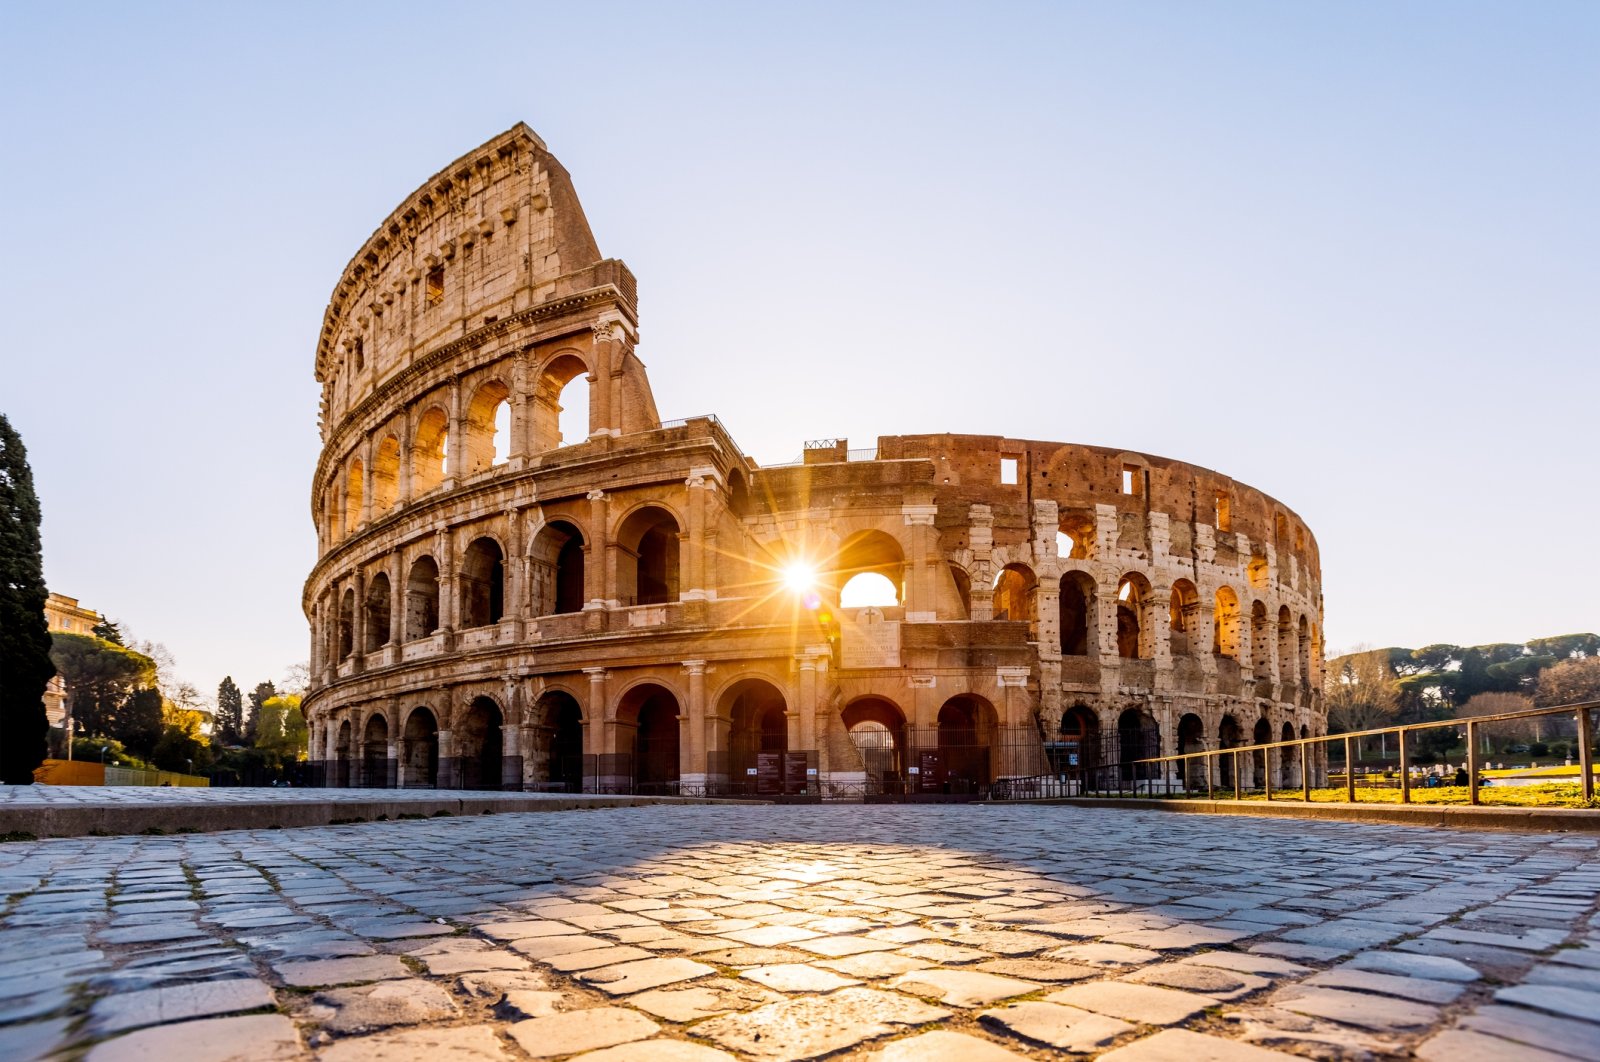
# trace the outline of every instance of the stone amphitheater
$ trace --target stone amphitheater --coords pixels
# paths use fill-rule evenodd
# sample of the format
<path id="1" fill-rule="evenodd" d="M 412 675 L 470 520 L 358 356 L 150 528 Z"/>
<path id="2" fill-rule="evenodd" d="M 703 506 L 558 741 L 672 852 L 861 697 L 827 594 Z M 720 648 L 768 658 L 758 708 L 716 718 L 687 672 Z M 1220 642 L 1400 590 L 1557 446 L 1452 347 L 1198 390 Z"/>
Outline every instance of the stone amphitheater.
<path id="1" fill-rule="evenodd" d="M 950 434 L 881 437 L 867 450 L 837 438 L 807 442 L 797 462 L 763 466 L 746 456 L 717 417 L 661 420 L 639 355 L 636 280 L 620 259 L 602 258 L 568 174 L 533 131 L 521 123 L 443 168 L 400 204 L 357 252 L 336 281 L 316 350 L 323 444 L 311 491 L 320 552 L 302 595 L 312 634 L 312 687 L 305 701 L 315 770 L 327 785 L 922 799 L 1195 783 L 1176 768 L 1134 762 L 1145 757 L 1321 735 L 1322 597 L 1316 540 L 1296 514 L 1268 495 L 1204 467 L 1108 447 Z M 1218 759 L 1221 783 L 1299 785 L 1301 759 L 1271 751 Z"/>

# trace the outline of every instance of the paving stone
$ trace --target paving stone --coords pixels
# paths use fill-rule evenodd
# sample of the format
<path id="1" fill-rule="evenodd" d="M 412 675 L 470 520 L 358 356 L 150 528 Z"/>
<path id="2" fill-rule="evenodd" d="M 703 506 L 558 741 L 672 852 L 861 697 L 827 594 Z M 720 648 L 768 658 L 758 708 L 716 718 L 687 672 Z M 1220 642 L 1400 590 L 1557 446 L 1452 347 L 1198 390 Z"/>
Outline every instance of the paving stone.
<path id="1" fill-rule="evenodd" d="M 1580 1058 L 1600 1058 L 1600 1027 L 1589 1022 L 1572 1020 L 1510 1006 L 1488 1005 L 1462 1017 L 1459 1023 L 1469 1029 L 1515 1042 Z"/>
<path id="2" fill-rule="evenodd" d="M 1459 960 L 1446 957 L 1387 951 L 1367 951 L 1354 956 L 1346 965 L 1357 969 L 1461 983 L 1469 983 L 1480 979 L 1479 972 Z"/>
<path id="3" fill-rule="evenodd" d="M 1600 993 L 1554 985 L 1519 985 L 1498 989 L 1494 997 L 1497 1002 L 1517 1004 L 1565 1017 L 1600 1023 Z"/>
<path id="4" fill-rule="evenodd" d="M 535 991 L 549 988 L 549 981 L 543 973 L 532 971 L 524 972 L 490 971 L 464 974 L 457 979 L 457 986 L 461 992 L 473 998 L 497 1000 L 510 990 Z"/>
<path id="5" fill-rule="evenodd" d="M 892 1042 L 870 1056 L 876 1062 L 1017 1062 L 1025 1057 L 992 1042 L 959 1032 L 945 1031 L 932 1031 Z"/>
<path id="6" fill-rule="evenodd" d="M 1524 984 L 1558 985 L 1590 992 L 1600 992 L 1600 970 L 1592 970 L 1582 967 L 1545 963 L 1528 971 L 1524 978 Z"/>
<path id="7" fill-rule="evenodd" d="M 334 989 L 316 993 L 306 1015 L 326 1029 L 343 1034 L 352 1034 L 375 1031 L 398 1025 L 411 1025 L 454 1018 L 461 1012 L 444 988 L 420 978 L 385 981 L 370 985 Z"/>
<path id="8" fill-rule="evenodd" d="M 684 1041 L 659 1039 L 641 1041 L 585 1053 L 574 1058 L 569 1062 L 736 1062 L 733 1056 L 725 1052 L 702 1045 Z"/>
<path id="9" fill-rule="evenodd" d="M 782 995 L 760 985 L 720 977 L 698 982 L 685 987 L 665 988 L 642 992 L 629 998 L 627 1002 L 632 1006 L 667 1020 L 680 1023 L 696 1021 L 721 1014 L 748 1009 L 784 999 Z"/>
<path id="10" fill-rule="evenodd" d="M 949 1011 L 927 1005 L 902 995 L 862 988 L 846 988 L 825 996 L 808 996 L 766 1005 L 747 1012 L 722 1016 L 695 1026 L 695 1034 L 757 1059 L 810 1059 L 833 1053 L 900 1030 L 950 1017 Z"/>
<path id="11" fill-rule="evenodd" d="M 100 1042 L 89 1051 L 86 1062 L 264 1062 L 298 1059 L 302 1052 L 299 1034 L 290 1018 L 275 1014 L 263 1014 L 179 1022 L 143 1029 Z"/>
<path id="12" fill-rule="evenodd" d="M 652 958 L 652 953 L 647 950 L 631 946 L 611 946 L 567 953 L 540 960 L 560 972 L 572 973 L 644 959 Z"/>
<path id="13" fill-rule="evenodd" d="M 250 979 L 222 979 L 121 993 L 96 1000 L 90 1012 L 90 1026 L 99 1035 L 143 1026 L 253 1010 L 274 1006 L 276 999 L 271 989 L 261 980 Z"/>
<path id="14" fill-rule="evenodd" d="M 901 948 L 896 954 L 934 964 L 961 964 L 977 962 L 994 958 L 990 953 L 975 949 L 937 943 L 927 942 Z"/>
<path id="15" fill-rule="evenodd" d="M 278 962 L 271 965 L 287 984 L 296 987 L 323 987 L 389 979 L 410 978 L 412 973 L 397 956 L 387 955 L 368 956 L 300 962 Z"/>
<path id="16" fill-rule="evenodd" d="M 1119 968 L 1140 965 L 1163 958 L 1158 952 L 1118 944 L 1102 943 L 1092 943 L 1057 948 L 1044 954 L 1044 958 L 1103 968 Z"/>
<path id="17" fill-rule="evenodd" d="M 1249 949 L 1251 953 L 1280 957 L 1292 960 L 1305 960 L 1315 962 L 1327 962 L 1339 959 L 1348 954 L 1348 949 L 1337 947 L 1328 947 L 1306 944 L 1273 941 L 1255 945 Z"/>
<path id="18" fill-rule="evenodd" d="M 1180 963 L 1166 963 L 1142 968 L 1121 978 L 1126 981 L 1197 992 L 1224 1001 L 1234 1000 L 1269 987 L 1272 982 L 1266 978 L 1211 966 Z"/>
<path id="19" fill-rule="evenodd" d="M 792 944 L 797 949 L 832 958 L 837 958 L 861 953 L 893 950 L 898 946 L 892 942 L 876 940 L 860 936 L 834 936 L 797 941 Z"/>
<path id="20" fill-rule="evenodd" d="M 904 974 L 892 981 L 891 986 L 905 993 L 936 1000 L 950 1006 L 967 1007 L 980 1006 L 1036 991 L 1040 988 L 1040 984 L 973 970 L 960 970 L 928 969 Z"/>
<path id="21" fill-rule="evenodd" d="M 823 934 L 813 930 L 790 926 L 775 925 L 771 926 L 759 926 L 752 929 L 739 930 L 721 935 L 727 938 L 747 945 L 765 947 L 788 944 L 793 942 L 817 938 Z"/>
<path id="22" fill-rule="evenodd" d="M 1252 1045 L 1186 1030 L 1169 1029 L 1098 1056 L 1102 1062 L 1290 1062 L 1295 1056 Z"/>
<path id="23" fill-rule="evenodd" d="M 652 958 L 597 968 L 579 973 L 578 979 L 599 988 L 612 995 L 625 995 L 714 974 L 717 968 L 685 958 Z"/>
<path id="24" fill-rule="evenodd" d="M 1271 1001 L 1273 1005 L 1298 1013 L 1323 1018 L 1380 1032 L 1405 1032 L 1427 1028 L 1438 1021 L 1439 1013 L 1436 1007 L 1408 1001 L 1336 989 L 1310 986 L 1292 986 L 1275 995 Z"/>
<path id="25" fill-rule="evenodd" d="M 809 965 L 835 971 L 853 977 L 872 979 L 890 977 L 913 970 L 928 968 L 928 962 L 893 953 L 876 952 L 850 956 L 840 959 L 818 960 Z"/>
<path id="26" fill-rule="evenodd" d="M 1170 1025 L 1187 1019 L 1209 1007 L 1217 1006 L 1219 1001 L 1209 996 L 1161 987 L 1123 982 L 1101 981 L 1076 984 L 1056 991 L 1045 997 L 1046 1001 L 1063 1004 L 1139 1023 L 1154 1025 Z"/>
<path id="27" fill-rule="evenodd" d="M 1401 976 L 1341 967 L 1313 975 L 1301 983 L 1367 992 L 1440 1005 L 1454 1002 L 1465 991 L 1465 987 L 1458 982 L 1436 981 L 1417 977 Z"/>
<path id="28" fill-rule="evenodd" d="M 780 964 L 741 971 L 741 976 L 769 988 L 785 992 L 829 992 L 839 988 L 860 984 L 859 980 L 843 977 L 836 973 L 805 964 Z"/>
<path id="29" fill-rule="evenodd" d="M 1101 977 L 1105 974 L 1104 970 L 1089 966 L 1044 959 L 996 959 L 976 964 L 973 968 L 983 972 L 1038 982 L 1065 983 Z"/>
<path id="30" fill-rule="evenodd" d="M 512 1056 L 489 1025 L 475 1025 L 416 1029 L 340 1040 L 318 1051 L 319 1062 L 414 1062 L 420 1058 L 431 1062 L 511 1062 Z"/>
<path id="31" fill-rule="evenodd" d="M 1057 1003 L 1038 1001 L 1025 1001 L 986 1011 L 980 1015 L 980 1022 L 1028 1041 L 1075 1053 L 1093 1053 L 1107 1046 L 1121 1036 L 1133 1032 L 1136 1026 L 1116 1018 Z"/>
<path id="32" fill-rule="evenodd" d="M 1415 1057 L 1423 1062 L 1540 1062 L 1570 1062 L 1573 1056 L 1544 1050 L 1470 1030 L 1456 1029 L 1439 1033 L 1415 1047 Z"/>
<path id="33" fill-rule="evenodd" d="M 723 949 L 699 953 L 699 958 L 703 961 L 724 967 L 743 967 L 814 961 L 815 957 L 801 952 L 783 949 L 759 948 L 745 948 Z"/>
<path id="34" fill-rule="evenodd" d="M 983 931 L 952 935 L 949 940 L 958 945 L 973 947 L 997 955 L 1011 957 L 1031 955 L 1059 945 L 1059 941 L 1048 935 L 1018 931 Z"/>
<path id="35" fill-rule="evenodd" d="M 1207 966 L 1265 977 L 1285 977 L 1302 975 L 1311 972 L 1311 968 L 1282 959 L 1253 952 L 1246 953 L 1223 951 L 1213 951 L 1180 958 L 1177 963 Z"/>
<path id="36" fill-rule="evenodd" d="M 535 1058 L 555 1057 L 603 1048 L 650 1038 L 660 1030 L 657 1024 L 635 1011 L 621 1008 L 601 1007 L 520 1021 L 510 1026 L 507 1031 L 523 1050 Z"/>
<path id="37" fill-rule="evenodd" d="M 603 939 L 585 935 L 551 935 L 515 940 L 509 944 L 513 950 L 532 959 L 545 962 L 564 955 L 589 951 L 613 945 Z"/>
<path id="38" fill-rule="evenodd" d="M 476 931 L 495 940 L 507 942 L 526 939 L 550 936 L 564 936 L 581 935 L 576 928 L 566 923 L 552 920 L 534 919 L 499 922 L 501 921 L 481 923 L 476 927 Z"/>
<path id="39" fill-rule="evenodd" d="M 567 992 L 548 990 L 528 990 L 512 989 L 505 992 L 495 1007 L 499 1016 L 513 1021 L 548 1016 L 568 1010 L 577 1009 L 575 998 Z"/>
<path id="40" fill-rule="evenodd" d="M 1257 934 L 1250 931 L 1223 929 L 1200 925 L 1179 925 L 1168 928 L 1136 930 L 1105 936 L 1106 941 L 1142 948 L 1160 950 L 1185 950 L 1196 947 L 1228 944 Z"/>
<path id="41" fill-rule="evenodd" d="M 68 1037 L 69 1019 L 59 1019 L 0 1027 L 0 1058 L 22 1062 L 27 1060 L 51 1058 Z"/>

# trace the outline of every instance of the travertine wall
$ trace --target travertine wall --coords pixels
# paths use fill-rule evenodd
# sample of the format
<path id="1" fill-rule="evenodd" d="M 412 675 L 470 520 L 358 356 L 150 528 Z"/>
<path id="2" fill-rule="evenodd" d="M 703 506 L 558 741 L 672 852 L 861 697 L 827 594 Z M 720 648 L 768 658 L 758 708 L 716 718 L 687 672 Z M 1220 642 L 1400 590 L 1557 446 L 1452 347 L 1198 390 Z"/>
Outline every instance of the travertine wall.
<path id="1" fill-rule="evenodd" d="M 1316 543 L 1297 515 L 1255 489 L 1183 462 L 1098 447 L 975 436 L 887 436 L 865 453 L 838 439 L 809 444 L 801 465 L 757 468 L 714 417 L 662 424 L 638 355 L 635 284 L 623 263 L 601 258 L 566 173 L 531 131 L 520 125 L 447 167 L 401 204 L 345 269 L 328 309 L 315 367 L 323 389 L 323 444 L 310 501 L 321 550 L 303 597 L 312 632 L 313 689 L 306 702 L 314 750 L 335 783 L 614 787 L 737 786 L 756 772 L 761 753 L 801 753 L 811 782 L 910 779 L 918 750 L 948 750 L 922 764 L 978 784 L 1057 771 L 1063 731 L 1170 752 L 1325 731 L 1319 696 L 1322 602 Z M 886 576 L 894 597 L 873 610 L 851 607 L 839 590 L 861 573 Z M 570 383 L 589 394 L 588 436 L 559 437 L 560 396 Z M 817 597 L 809 602 L 783 579 L 795 560 L 818 570 Z M 877 726 L 894 752 L 878 754 L 859 735 Z"/>

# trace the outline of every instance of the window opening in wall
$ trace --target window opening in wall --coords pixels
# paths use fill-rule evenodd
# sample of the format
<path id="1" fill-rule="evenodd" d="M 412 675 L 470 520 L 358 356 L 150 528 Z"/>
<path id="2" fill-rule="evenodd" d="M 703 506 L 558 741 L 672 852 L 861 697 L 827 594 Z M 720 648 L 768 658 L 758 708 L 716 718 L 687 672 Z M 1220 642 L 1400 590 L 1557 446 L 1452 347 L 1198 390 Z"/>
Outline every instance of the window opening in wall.
<path id="1" fill-rule="evenodd" d="M 1058 558 L 1070 558 L 1075 545 L 1073 538 L 1069 535 L 1063 532 L 1056 532 L 1056 548 Z"/>
<path id="2" fill-rule="evenodd" d="M 1225 491 L 1216 491 L 1215 496 L 1215 527 L 1217 531 L 1231 532 L 1231 499 Z"/>
<path id="3" fill-rule="evenodd" d="M 1121 474 L 1121 493 L 1125 495 L 1137 495 L 1141 470 L 1137 465 L 1124 465 Z"/>
<path id="4" fill-rule="evenodd" d="M 877 607 L 892 607 L 898 604 L 898 591 L 894 584 L 887 576 L 873 572 L 865 572 L 852 577 L 843 586 L 840 597 L 840 608 Z"/>
<path id="5" fill-rule="evenodd" d="M 586 441 L 590 433 L 590 390 L 587 375 L 579 374 L 567 382 L 560 392 L 557 402 L 558 408 L 557 430 L 559 437 L 558 446 L 567 446 Z"/>
<path id="6" fill-rule="evenodd" d="M 1005 485 L 1016 485 L 1018 481 L 1019 458 L 1013 457 L 1002 457 L 1000 461 L 1000 484 Z"/>
<path id="7" fill-rule="evenodd" d="M 497 466 L 505 463 L 509 458 L 511 430 L 511 408 L 509 402 L 503 401 L 496 407 L 493 423 L 493 453 L 492 464 Z"/>
<path id="8" fill-rule="evenodd" d="M 425 292 L 428 305 L 438 305 L 443 299 L 445 290 L 444 283 L 444 268 L 440 266 L 431 270 L 427 273 Z"/>
<path id="9" fill-rule="evenodd" d="M 364 346 L 362 337 L 357 336 L 354 342 L 353 351 L 354 368 L 357 373 L 364 369 Z"/>

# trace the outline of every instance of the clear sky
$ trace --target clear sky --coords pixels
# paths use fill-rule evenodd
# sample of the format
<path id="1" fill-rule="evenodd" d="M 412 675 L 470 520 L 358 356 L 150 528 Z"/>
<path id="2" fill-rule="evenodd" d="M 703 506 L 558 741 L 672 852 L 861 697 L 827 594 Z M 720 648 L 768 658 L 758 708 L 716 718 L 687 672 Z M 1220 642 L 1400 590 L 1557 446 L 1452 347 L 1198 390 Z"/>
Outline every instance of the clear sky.
<path id="1" fill-rule="evenodd" d="M 0 403 L 28 444 L 44 507 L 48 582 L 173 649 L 181 672 L 209 694 L 226 673 L 246 688 L 309 656 L 299 590 L 315 554 L 308 487 L 318 449 L 314 340 L 339 270 L 390 209 L 439 167 L 521 119 L 538 131 L 571 172 L 603 252 L 626 260 L 640 279 L 642 346 L 663 417 L 716 413 L 758 461 L 791 460 L 807 438 L 953 430 L 1110 445 L 1209 465 L 1275 495 L 1306 518 L 1322 546 L 1329 646 L 1505 641 L 1600 627 L 1600 499 L 1595 414 L 1600 387 L 1600 4 L 1588 2 L 873 4 L 11 3 L 0 43 L 0 188 L 7 203 L 0 260 Z"/>

